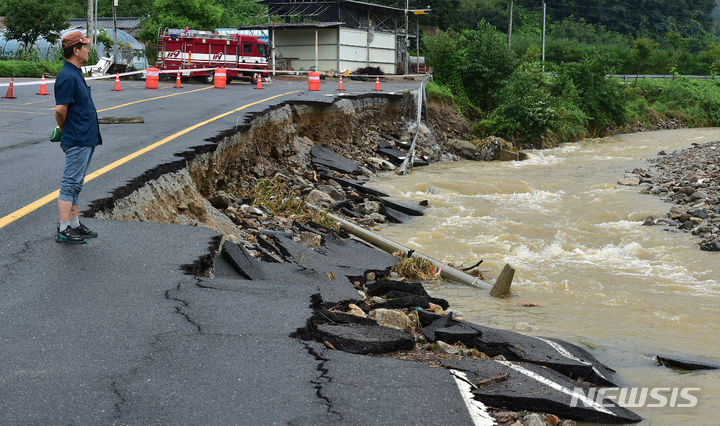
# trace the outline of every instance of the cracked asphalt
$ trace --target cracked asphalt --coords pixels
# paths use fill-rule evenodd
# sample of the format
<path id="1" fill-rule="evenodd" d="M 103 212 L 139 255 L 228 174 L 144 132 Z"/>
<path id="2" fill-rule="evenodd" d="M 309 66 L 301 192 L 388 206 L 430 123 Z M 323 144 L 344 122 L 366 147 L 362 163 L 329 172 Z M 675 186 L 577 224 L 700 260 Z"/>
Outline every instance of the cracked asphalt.
<path id="1" fill-rule="evenodd" d="M 291 273 L 262 281 L 242 280 L 228 264 L 218 263 L 215 278 L 198 278 L 185 274 L 182 268 L 206 254 L 218 235 L 207 228 L 150 223 L 83 220 L 101 236 L 77 247 L 54 243 L 57 212 L 54 200 L 22 211 L 18 218 L 0 227 L 0 424 L 424 424 L 428 423 L 473 424 L 449 370 L 385 358 L 376 358 L 327 350 L 323 345 L 290 337 L 311 315 L 311 297 L 319 291 L 307 278 L 294 280 Z M 178 159 L 175 155 L 243 122 L 248 115 L 287 100 L 332 101 L 335 83 L 323 81 L 321 93 L 309 93 L 305 82 L 277 80 L 261 91 L 236 82 L 223 91 L 187 83 L 183 89 L 174 89 L 171 82 L 161 83 L 161 90 L 149 91 L 138 81 L 122 81 L 124 92 L 112 92 L 113 81 L 92 81 L 93 95 L 100 117 L 144 117 L 145 124 L 101 125 L 104 143 L 96 152 L 90 173 L 198 123 L 268 97 L 288 93 L 206 123 L 104 173 L 86 183 L 81 200 L 81 210 L 147 170 Z M 47 141 L 54 124 L 52 97 L 36 97 L 37 86 L 17 86 L 14 100 L 0 99 L 0 219 L 57 190 L 64 158 L 58 146 Z M 344 82 L 349 92 L 371 92 L 373 82 Z M 386 90 L 412 89 L 417 83 L 384 84 Z M 182 92 L 188 93 L 157 99 L 149 99 Z"/>

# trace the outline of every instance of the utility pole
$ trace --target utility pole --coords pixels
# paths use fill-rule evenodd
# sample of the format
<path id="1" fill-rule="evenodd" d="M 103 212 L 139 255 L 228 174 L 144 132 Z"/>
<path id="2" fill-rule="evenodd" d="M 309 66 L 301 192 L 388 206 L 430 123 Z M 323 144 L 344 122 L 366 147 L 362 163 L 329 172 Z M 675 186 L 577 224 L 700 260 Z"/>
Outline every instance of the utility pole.
<path id="1" fill-rule="evenodd" d="M 114 28 L 113 35 L 113 64 L 117 64 L 117 12 L 118 0 L 113 0 L 113 30 Z"/>
<path id="2" fill-rule="evenodd" d="M 409 74 L 409 41 L 408 24 L 409 0 L 406 0 L 406 7 L 404 11 L 405 17 L 405 75 Z"/>
<path id="3" fill-rule="evenodd" d="M 545 0 L 543 0 L 542 7 L 543 16 L 542 31 L 542 71 L 545 72 L 545 45 L 546 23 L 546 4 Z"/>
<path id="4" fill-rule="evenodd" d="M 93 0 L 87 0 L 87 12 L 86 33 L 86 37 L 90 38 L 94 38 L 93 36 L 94 32 L 93 19 L 94 14 L 93 11 Z"/>
<path id="5" fill-rule="evenodd" d="M 97 50 L 97 35 L 95 30 L 96 30 L 98 26 L 97 21 L 98 23 L 98 0 L 95 0 L 94 9 L 94 25 L 92 38 L 93 42 L 93 44 L 96 48 Z"/>
<path id="6" fill-rule="evenodd" d="M 507 38 L 508 47 L 512 46 L 511 45 L 512 24 L 513 18 L 513 0 L 510 0 L 509 17 L 508 31 Z"/>

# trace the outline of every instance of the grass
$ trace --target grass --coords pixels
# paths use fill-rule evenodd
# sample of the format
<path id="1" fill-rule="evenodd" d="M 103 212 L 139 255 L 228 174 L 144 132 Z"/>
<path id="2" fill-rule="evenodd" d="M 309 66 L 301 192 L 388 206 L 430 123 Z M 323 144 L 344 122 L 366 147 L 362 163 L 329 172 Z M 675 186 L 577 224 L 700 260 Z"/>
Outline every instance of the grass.
<path id="1" fill-rule="evenodd" d="M 402 259 L 392 267 L 392 271 L 393 271 L 409 280 L 413 280 L 417 279 L 424 280 L 431 280 L 436 278 L 437 272 L 435 266 L 427 259 L 416 257 L 406 257 L 404 254 L 396 253 Z"/>
<path id="2" fill-rule="evenodd" d="M 263 179 L 259 181 L 250 189 L 238 195 L 244 198 L 248 198 L 252 199 L 252 204 L 257 207 L 264 207 L 277 216 L 281 216 L 301 223 L 314 222 L 331 229 L 338 230 L 340 225 L 330 218 L 326 212 L 320 212 L 306 205 L 300 194 L 292 190 L 284 180 L 278 177 L 270 179 Z"/>

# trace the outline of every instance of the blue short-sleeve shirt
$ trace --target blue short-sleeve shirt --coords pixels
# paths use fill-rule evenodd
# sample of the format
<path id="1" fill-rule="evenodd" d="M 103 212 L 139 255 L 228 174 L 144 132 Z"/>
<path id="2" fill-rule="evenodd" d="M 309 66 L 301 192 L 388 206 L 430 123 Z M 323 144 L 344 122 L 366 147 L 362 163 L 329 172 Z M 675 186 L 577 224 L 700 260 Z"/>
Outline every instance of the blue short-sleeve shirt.
<path id="1" fill-rule="evenodd" d="M 92 147 L 102 144 L 102 138 L 99 131 L 97 112 L 91 97 L 91 88 L 87 85 L 79 68 L 66 60 L 58 74 L 54 86 L 54 90 L 56 105 L 68 105 L 67 115 L 61 138 L 61 147 L 68 147 L 75 146 Z"/>

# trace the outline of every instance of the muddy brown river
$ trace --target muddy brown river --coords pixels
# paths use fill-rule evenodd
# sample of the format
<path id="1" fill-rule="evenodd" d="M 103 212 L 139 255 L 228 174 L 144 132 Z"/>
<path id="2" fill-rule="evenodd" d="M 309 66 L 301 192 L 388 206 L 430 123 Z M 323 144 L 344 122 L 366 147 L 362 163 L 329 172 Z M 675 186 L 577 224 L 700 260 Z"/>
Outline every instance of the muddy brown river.
<path id="1" fill-rule="evenodd" d="M 700 252 L 694 235 L 664 231 L 662 226 L 640 226 L 646 216 L 662 217 L 671 207 L 655 196 L 639 194 L 641 188 L 616 185 L 626 170 L 649 166 L 646 160 L 662 150 L 669 152 L 696 144 L 720 139 L 720 129 L 695 129 L 630 134 L 601 139 L 589 139 L 548 150 L 530 151 L 530 159 L 523 162 L 449 162 L 416 169 L 408 176 L 384 175 L 371 185 L 414 201 L 429 200 L 431 208 L 407 225 L 385 225 L 381 234 L 437 259 L 469 266 L 483 259 L 480 269 L 496 277 L 506 262 L 517 268 L 513 285 L 517 296 L 504 300 L 490 298 L 483 291 L 451 283 L 429 283 L 428 288 L 472 322 L 534 334 L 561 338 L 589 349 L 598 359 L 614 367 L 630 387 L 699 388 L 696 408 L 659 407 L 632 408 L 654 425 L 715 425 L 720 423 L 720 371 L 680 372 L 656 366 L 648 354 L 658 353 L 681 354 L 720 362 L 720 253 Z M 535 302 L 541 307 L 520 307 L 518 302 Z"/>

